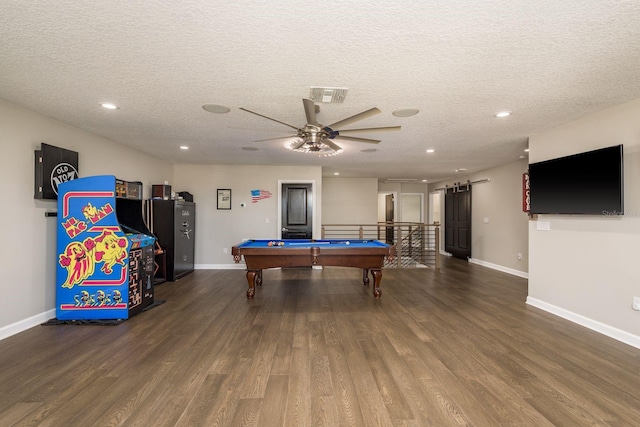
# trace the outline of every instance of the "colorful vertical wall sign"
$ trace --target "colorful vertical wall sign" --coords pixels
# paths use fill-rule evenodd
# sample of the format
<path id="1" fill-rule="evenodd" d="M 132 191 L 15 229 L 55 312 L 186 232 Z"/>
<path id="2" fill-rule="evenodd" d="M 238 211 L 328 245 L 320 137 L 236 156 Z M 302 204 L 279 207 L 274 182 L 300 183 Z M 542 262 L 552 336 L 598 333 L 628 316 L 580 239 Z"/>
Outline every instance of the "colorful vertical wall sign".
<path id="1" fill-rule="evenodd" d="M 523 212 L 530 213 L 530 189 L 529 172 L 524 172 L 522 179 L 522 208 Z"/>
<path id="2" fill-rule="evenodd" d="M 56 315 L 59 320 L 102 319 L 128 319 L 128 270 L 130 242 L 119 225 L 115 209 L 115 188 L 116 180 L 114 176 L 92 176 L 61 183 L 58 188 L 58 211 L 56 277 Z"/>

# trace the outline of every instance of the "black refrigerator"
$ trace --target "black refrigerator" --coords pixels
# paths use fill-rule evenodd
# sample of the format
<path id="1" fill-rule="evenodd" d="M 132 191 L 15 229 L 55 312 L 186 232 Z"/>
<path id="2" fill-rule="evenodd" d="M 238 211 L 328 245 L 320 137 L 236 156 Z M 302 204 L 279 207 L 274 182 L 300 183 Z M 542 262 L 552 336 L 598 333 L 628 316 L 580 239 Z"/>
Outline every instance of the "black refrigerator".
<path id="1" fill-rule="evenodd" d="M 174 281 L 188 274 L 194 270 L 194 257 L 195 247 L 194 243 L 195 229 L 195 202 L 173 200 L 148 199 L 146 203 L 145 215 L 148 227 L 158 240 L 159 245 L 166 254 L 160 259 L 156 259 L 156 263 L 165 263 L 156 274 L 156 278 L 161 272 L 166 274 L 165 280 Z"/>

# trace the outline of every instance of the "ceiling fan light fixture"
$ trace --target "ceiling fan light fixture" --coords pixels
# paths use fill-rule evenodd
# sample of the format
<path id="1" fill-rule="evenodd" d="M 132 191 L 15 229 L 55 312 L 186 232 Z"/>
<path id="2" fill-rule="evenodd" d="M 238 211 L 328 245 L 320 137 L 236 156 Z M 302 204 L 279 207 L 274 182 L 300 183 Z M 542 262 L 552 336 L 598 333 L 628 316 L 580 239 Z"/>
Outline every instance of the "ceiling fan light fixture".
<path id="1" fill-rule="evenodd" d="M 298 140 L 294 140 L 289 142 L 284 145 L 288 150 L 297 152 L 306 153 L 313 153 L 321 157 L 328 157 L 335 156 L 340 154 L 344 151 L 341 147 L 339 150 L 335 150 L 322 142 L 315 143 L 305 142 L 302 146 L 296 147 L 302 142 Z"/>

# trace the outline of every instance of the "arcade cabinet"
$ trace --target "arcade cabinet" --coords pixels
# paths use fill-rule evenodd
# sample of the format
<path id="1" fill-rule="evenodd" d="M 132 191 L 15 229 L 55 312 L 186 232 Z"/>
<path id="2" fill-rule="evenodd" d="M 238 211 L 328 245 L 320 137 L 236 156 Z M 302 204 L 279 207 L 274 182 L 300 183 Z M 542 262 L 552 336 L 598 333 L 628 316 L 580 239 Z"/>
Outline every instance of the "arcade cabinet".
<path id="1" fill-rule="evenodd" d="M 56 281 L 56 316 L 58 320 L 111 319 L 128 319 L 154 302 L 153 276 L 154 266 L 154 246 L 156 239 L 146 227 L 142 218 L 142 184 L 138 182 L 126 182 L 109 175 L 79 178 L 59 185 L 58 192 L 57 262 Z"/>

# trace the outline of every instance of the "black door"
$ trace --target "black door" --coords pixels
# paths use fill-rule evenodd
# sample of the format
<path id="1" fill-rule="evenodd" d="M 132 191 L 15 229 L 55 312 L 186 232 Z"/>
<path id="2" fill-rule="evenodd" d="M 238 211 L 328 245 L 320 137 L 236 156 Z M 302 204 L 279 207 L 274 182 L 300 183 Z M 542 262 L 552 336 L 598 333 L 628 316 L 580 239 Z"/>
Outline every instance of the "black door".
<path id="1" fill-rule="evenodd" d="M 387 194 L 385 197 L 385 222 L 388 224 L 393 224 L 395 218 L 394 209 L 394 198 L 393 194 Z M 387 244 L 394 244 L 394 226 L 386 226 L 385 236 L 385 240 Z"/>
<path id="2" fill-rule="evenodd" d="M 312 220 L 312 184 L 282 184 L 282 218 L 281 220 L 282 224 L 281 237 L 284 239 L 311 239 L 313 227 Z"/>
<path id="3" fill-rule="evenodd" d="M 463 259 L 467 259 L 471 257 L 471 185 L 466 185 L 461 187 L 456 187 L 448 189 L 445 195 L 445 251 L 449 252 L 455 257 Z"/>

